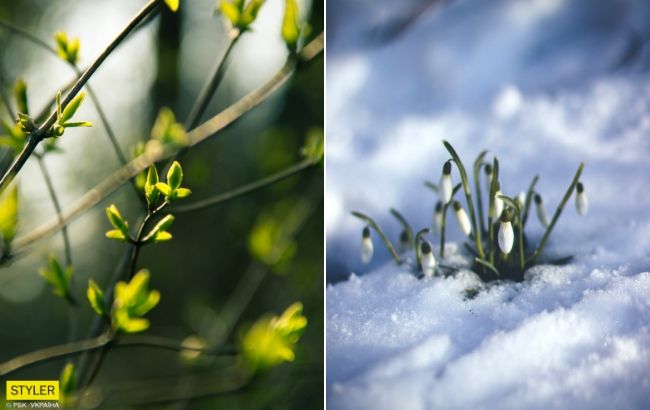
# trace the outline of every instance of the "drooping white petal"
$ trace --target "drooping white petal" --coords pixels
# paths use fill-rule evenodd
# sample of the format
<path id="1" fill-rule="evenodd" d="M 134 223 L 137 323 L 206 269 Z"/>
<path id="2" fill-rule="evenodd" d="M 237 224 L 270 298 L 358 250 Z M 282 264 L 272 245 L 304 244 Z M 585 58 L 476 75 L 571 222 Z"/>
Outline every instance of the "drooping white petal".
<path id="1" fill-rule="evenodd" d="M 472 233 L 472 229 L 468 216 L 463 208 L 458 208 L 460 209 L 455 210 L 455 213 L 457 221 L 462 231 L 468 236 Z"/>
<path id="2" fill-rule="evenodd" d="M 372 258 L 374 251 L 374 249 L 372 241 L 370 237 L 365 237 L 362 239 L 361 254 L 361 258 L 362 262 L 366 264 L 369 263 Z"/>
<path id="3" fill-rule="evenodd" d="M 493 208 L 490 209 L 490 216 L 495 219 L 499 218 L 504 208 L 504 202 L 499 196 L 503 194 L 500 190 L 495 193 L 495 196 L 493 204 Z"/>
<path id="4" fill-rule="evenodd" d="M 498 234 L 498 240 L 499 246 L 501 250 L 504 254 L 508 254 L 511 252 L 514 242 L 514 234 L 511 222 L 501 222 Z"/>
<path id="5" fill-rule="evenodd" d="M 583 215 L 583 216 L 587 214 L 589 206 L 589 203 L 588 198 L 585 192 L 584 191 L 579 193 L 576 196 L 576 208 L 579 215 Z"/>
<path id="6" fill-rule="evenodd" d="M 451 200 L 453 188 L 451 177 L 452 175 L 442 174 L 438 187 L 439 198 L 442 203 L 447 204 Z"/>
<path id="7" fill-rule="evenodd" d="M 421 260 L 422 270 L 425 277 L 432 277 L 434 273 L 436 262 L 435 258 L 432 252 L 422 253 Z"/>

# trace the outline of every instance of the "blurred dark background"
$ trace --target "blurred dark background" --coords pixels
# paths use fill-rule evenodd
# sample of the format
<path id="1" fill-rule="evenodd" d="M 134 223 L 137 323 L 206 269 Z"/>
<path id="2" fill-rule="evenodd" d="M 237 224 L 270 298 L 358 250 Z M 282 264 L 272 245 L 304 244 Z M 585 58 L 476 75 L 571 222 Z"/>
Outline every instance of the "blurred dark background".
<path id="1" fill-rule="evenodd" d="M 161 291 L 162 301 L 148 316 L 152 324 L 147 333 L 181 340 L 193 334 L 212 341 L 226 336 L 229 343 L 236 343 L 241 329 L 266 313 L 279 314 L 294 301 L 302 301 L 309 325 L 297 348 L 295 361 L 273 369 L 240 391 L 155 408 L 322 408 L 323 393 L 323 168 L 319 165 L 269 187 L 212 208 L 179 216 L 170 230 L 175 237 L 171 242 L 143 248 L 138 265 L 152 272 L 152 287 Z M 221 15 L 214 14 L 215 0 L 183 0 L 176 15 L 164 8 L 152 23 L 129 38 L 90 80 L 126 153 L 137 142 L 147 140 L 158 110 L 165 105 L 172 108 L 182 123 L 218 56 L 224 52 L 226 30 Z M 236 123 L 183 157 L 184 184 L 194 191 L 186 203 L 220 193 L 289 167 L 301 160 L 299 152 L 307 133 L 323 131 L 323 60 L 322 55 L 300 70 L 280 92 Z M 36 349 L 67 342 L 67 308 L 37 273 L 50 253 L 63 260 L 62 236 L 56 235 L 34 246 L 27 255 L 0 270 L 0 362 Z M 70 1 L 0 0 L 0 17 L 54 45 L 53 34 L 60 29 L 81 40 L 81 66 L 85 68 L 146 1 L 123 0 L 107 2 L 96 0 Z M 127 245 L 103 237 L 109 227 L 103 208 L 114 202 L 134 227 L 142 206 L 127 185 L 70 225 L 77 296 L 82 300 L 77 337 L 85 339 L 93 316 L 84 298 L 88 277 L 106 286 Z M 209 118 L 268 79 L 283 63 L 287 54 L 279 32 L 285 1 L 268 0 L 261 11 L 251 33 L 246 33 L 233 52 L 227 76 L 203 118 Z M 88 98 L 76 116 L 94 122 L 94 128 L 70 130 L 59 141 L 62 152 L 45 158 L 64 209 L 119 166 L 94 107 Z M 71 69 L 62 61 L 20 37 L 0 27 L 0 75 L 5 95 L 19 76 L 27 81 L 31 109 L 36 112 L 63 85 L 75 77 Z M 97 385 L 128 384 L 132 381 L 194 372 L 207 375 L 217 373 L 219 363 L 206 360 L 188 364 L 177 353 L 146 348 L 112 349 L 98 377 Z M 295 218 L 300 209 L 304 220 L 285 258 L 270 268 L 256 261 L 249 249 L 250 233 L 262 223 L 286 224 Z M 21 194 L 20 235 L 53 218 L 55 214 L 35 161 L 31 159 L 19 176 Z M 17 372 L 12 379 L 56 379 L 65 361 L 59 360 Z M 300 2 L 314 36 L 323 30 L 323 1 Z M 231 298 L 238 287 L 253 297 L 233 302 Z M 226 305 L 241 308 L 241 316 L 225 310 Z M 233 331 L 228 332 L 230 319 L 234 320 Z M 0 115 L 9 120 L 3 107 Z"/>

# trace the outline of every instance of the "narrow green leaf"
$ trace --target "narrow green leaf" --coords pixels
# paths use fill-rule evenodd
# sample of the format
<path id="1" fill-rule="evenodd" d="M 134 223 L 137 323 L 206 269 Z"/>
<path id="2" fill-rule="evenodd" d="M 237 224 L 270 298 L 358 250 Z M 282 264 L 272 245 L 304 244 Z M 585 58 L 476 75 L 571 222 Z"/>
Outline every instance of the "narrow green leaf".
<path id="1" fill-rule="evenodd" d="M 227 0 L 221 0 L 219 5 L 219 9 L 223 16 L 230 22 L 233 27 L 238 27 L 240 23 L 240 16 L 241 12 L 236 6 Z"/>
<path id="2" fill-rule="evenodd" d="M 108 310 L 103 292 L 96 282 L 90 279 L 88 284 L 87 293 L 87 297 L 92 309 L 101 317 L 106 317 L 108 314 Z"/>
<path id="3" fill-rule="evenodd" d="M 72 100 L 65 108 L 62 113 L 61 118 L 58 122 L 63 125 L 64 124 L 73 117 L 84 100 L 86 95 L 85 92 L 81 92 L 75 96 Z"/>
<path id="4" fill-rule="evenodd" d="M 285 10 L 281 32 L 283 38 L 287 46 L 291 50 L 295 50 L 300 35 L 299 16 L 298 4 L 296 0 L 285 0 Z"/>
<path id="5" fill-rule="evenodd" d="M 75 367 L 73 363 L 69 362 L 64 366 L 59 378 L 60 384 L 60 393 L 64 398 L 69 396 L 75 391 L 76 387 L 76 380 Z"/>
<path id="6" fill-rule="evenodd" d="M 178 0 L 165 0 L 166 5 L 167 5 L 172 12 L 176 12 L 178 10 L 180 1 Z"/>
<path id="7" fill-rule="evenodd" d="M 160 191 L 164 196 L 168 196 L 170 195 L 172 191 L 168 184 L 161 182 L 159 182 L 155 184 L 156 189 Z"/>
<path id="8" fill-rule="evenodd" d="M 106 208 L 106 213 L 108 218 L 110 222 L 115 228 L 123 233 L 125 237 L 128 236 L 128 222 L 124 221 L 117 207 L 113 204 Z"/>
<path id="9" fill-rule="evenodd" d="M 497 268 L 492 264 L 488 261 L 484 259 L 477 257 L 476 256 L 475 261 L 478 263 L 488 268 L 489 269 L 499 277 L 500 277 L 500 274 Z"/>
<path id="10" fill-rule="evenodd" d="M 93 125 L 92 123 L 87 121 L 82 121 L 84 122 L 68 122 L 61 125 L 66 128 L 83 127 L 92 127 Z"/>
<path id="11" fill-rule="evenodd" d="M 171 166 L 167 174 L 167 183 L 173 192 L 180 187 L 182 182 L 183 176 L 183 171 L 181 166 L 178 161 L 174 161 Z"/>
<path id="12" fill-rule="evenodd" d="M 8 246 L 14 238 L 17 232 L 18 224 L 19 197 L 17 183 L 12 188 L 5 191 L 0 197 L 0 234 L 5 245 Z"/>
<path id="13" fill-rule="evenodd" d="M 113 229 L 115 230 L 110 230 L 106 232 L 105 236 L 110 239 L 113 239 L 125 241 L 127 239 L 124 233 L 117 229 Z"/>
<path id="14" fill-rule="evenodd" d="M 18 111 L 23 113 L 29 115 L 28 103 L 27 92 L 27 87 L 26 82 L 22 79 L 18 79 L 14 86 L 14 95 L 17 105 Z"/>
<path id="15" fill-rule="evenodd" d="M 191 190 L 187 188 L 179 188 L 175 191 L 176 197 L 176 198 L 181 199 L 186 197 L 190 195 L 191 194 Z"/>

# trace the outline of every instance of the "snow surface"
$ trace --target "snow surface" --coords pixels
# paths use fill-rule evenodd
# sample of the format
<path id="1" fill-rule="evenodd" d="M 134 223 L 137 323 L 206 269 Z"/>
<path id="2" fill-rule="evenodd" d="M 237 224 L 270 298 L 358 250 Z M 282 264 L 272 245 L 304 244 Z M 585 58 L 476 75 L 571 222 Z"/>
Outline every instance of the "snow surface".
<path id="1" fill-rule="evenodd" d="M 650 3 L 642 1 L 530 0 L 458 1 L 442 8 L 427 10 L 411 28 L 384 45 L 364 44 L 362 33 L 395 14 L 396 2 L 358 0 L 347 11 L 384 7 L 359 20 L 357 36 L 348 36 L 355 15 L 339 15 L 328 34 L 327 197 L 327 405 L 333 409 L 650 409 L 650 111 L 650 46 L 646 45 L 629 61 L 629 27 L 650 38 Z M 357 209 L 374 217 L 392 239 L 398 237 L 400 226 L 387 211 L 392 206 L 401 211 L 416 230 L 431 224 L 435 194 L 422 185 L 426 179 L 437 182 L 444 161 L 449 158 L 440 140 L 450 140 L 468 167 L 482 149 L 500 158 L 502 191 L 513 197 L 526 188 L 533 176 L 539 174 L 538 190 L 544 195 L 547 212 L 550 216 L 582 160 L 587 164 L 582 179 L 591 204 L 587 217 L 577 216 L 572 198 L 551 238 L 547 254 L 555 256 L 576 255 L 572 263 L 563 267 L 539 266 L 529 270 L 526 282 L 490 284 L 469 301 L 464 290 L 481 285 L 471 272 L 463 271 L 454 277 L 417 280 L 407 268 L 397 268 L 375 235 L 375 256 L 368 267 L 359 261 L 362 223 L 348 213 Z M 463 236 L 451 216 L 446 263 L 460 263 L 465 257 L 456 251 Z M 539 240 L 543 231 L 534 215 L 526 229 L 532 240 Z M 428 236 L 436 251 L 439 237 Z"/>

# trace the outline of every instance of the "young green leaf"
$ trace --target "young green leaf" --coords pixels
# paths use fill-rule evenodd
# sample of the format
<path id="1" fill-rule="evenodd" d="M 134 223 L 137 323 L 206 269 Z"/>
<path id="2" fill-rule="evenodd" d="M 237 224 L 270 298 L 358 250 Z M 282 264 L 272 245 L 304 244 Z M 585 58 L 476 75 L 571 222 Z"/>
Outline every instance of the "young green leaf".
<path id="1" fill-rule="evenodd" d="M 156 189 L 161 192 L 164 196 L 169 197 L 172 191 L 172 190 L 168 184 L 163 182 L 159 182 L 155 184 Z"/>
<path id="2" fill-rule="evenodd" d="M 234 27 L 238 27 L 239 25 L 241 12 L 240 8 L 231 2 L 227 0 L 221 0 L 219 4 L 219 9 L 222 14 L 230 23 Z"/>
<path id="3" fill-rule="evenodd" d="M 178 10 L 180 1 L 178 0 L 165 0 L 166 5 L 167 5 L 172 12 L 176 12 Z"/>
<path id="4" fill-rule="evenodd" d="M 183 173 L 182 168 L 178 161 L 174 161 L 171 166 L 167 174 L 167 182 L 172 191 L 174 191 L 180 187 L 182 182 L 183 177 Z"/>
<path id="5" fill-rule="evenodd" d="M 27 87 L 26 82 L 22 79 L 18 79 L 14 86 L 14 95 L 16 102 L 17 107 L 19 112 L 29 115 L 28 103 L 27 92 Z"/>
<path id="6" fill-rule="evenodd" d="M 166 231 L 171 225 L 174 221 L 174 216 L 170 214 L 171 215 L 167 215 L 158 222 L 144 238 L 143 241 L 146 242 L 152 240 L 158 242 L 167 240 L 171 239 L 171 235 Z M 159 236 L 160 233 L 163 236 Z"/>
<path id="7" fill-rule="evenodd" d="M 65 128 L 84 127 L 92 127 L 93 125 L 91 122 L 87 121 L 83 121 L 81 122 L 68 122 L 64 124 Z"/>
<path id="8" fill-rule="evenodd" d="M 113 328 L 117 331 L 127 333 L 133 333 L 145 330 L 149 327 L 149 321 L 140 317 L 148 312 L 158 304 L 160 300 L 160 292 L 148 289 L 150 275 L 147 270 L 141 270 L 133 277 L 129 283 L 123 282 L 118 282 L 115 287 L 115 298 L 113 308 Z"/>
<path id="9" fill-rule="evenodd" d="M 73 273 L 73 269 L 70 265 L 63 269 L 56 258 L 52 255 L 50 255 L 48 261 L 48 267 L 39 270 L 39 274 L 48 282 L 53 286 L 53 292 L 58 296 L 66 298 L 69 297 L 69 289 L 70 283 Z"/>
<path id="10" fill-rule="evenodd" d="M 312 162 L 315 163 L 322 161 L 324 154 L 324 135 L 322 129 L 316 129 L 309 132 L 306 139 L 305 143 L 301 150 L 301 155 Z"/>
<path id="11" fill-rule="evenodd" d="M 175 192 L 176 195 L 174 196 L 178 199 L 181 199 L 186 197 L 190 195 L 191 194 L 191 190 L 187 188 L 178 188 Z"/>
<path id="12" fill-rule="evenodd" d="M 112 225 L 126 237 L 128 237 L 128 224 L 122 217 L 117 207 L 113 204 L 106 208 L 106 213 L 109 220 Z"/>
<path id="13" fill-rule="evenodd" d="M 61 401 L 67 402 L 76 389 L 77 383 L 76 378 L 75 367 L 72 362 L 68 362 L 64 367 L 59 377 Z"/>
<path id="14" fill-rule="evenodd" d="M 108 317 L 108 310 L 103 292 L 96 282 L 91 279 L 89 279 L 88 287 L 86 292 L 88 300 L 94 312 L 101 317 Z"/>
<path id="15" fill-rule="evenodd" d="M 182 124 L 176 122 L 174 114 L 172 110 L 164 106 L 160 111 L 151 132 L 151 138 L 159 141 L 165 144 L 171 144 L 177 146 L 185 146 L 188 142 L 187 136 Z"/>
<path id="16" fill-rule="evenodd" d="M 64 126 L 69 126 L 65 123 L 67 123 L 77 111 L 80 106 L 84 100 L 86 95 L 85 92 L 81 92 L 75 96 L 72 100 L 65 108 L 62 113 L 59 123 Z"/>
<path id="17" fill-rule="evenodd" d="M 14 238 L 17 232 L 18 222 L 18 215 L 19 203 L 18 186 L 14 184 L 13 188 L 6 190 L 3 195 L 0 196 L 0 234 L 5 245 L 7 248 Z"/>
<path id="18" fill-rule="evenodd" d="M 255 21 L 260 10 L 266 0 L 250 0 L 244 9 L 241 15 L 239 23 L 242 29 L 246 29 Z"/>
<path id="19" fill-rule="evenodd" d="M 159 196 L 159 191 L 156 187 L 156 185 L 159 181 L 159 179 L 156 167 L 152 164 L 149 168 L 147 172 L 147 176 L 144 185 L 144 191 L 146 199 L 150 208 L 154 207 L 158 204 Z"/>
<path id="20" fill-rule="evenodd" d="M 106 232 L 105 236 L 110 239 L 113 239 L 125 241 L 127 240 L 127 238 L 123 232 L 117 229 L 113 229 L 115 230 L 110 230 Z"/>

